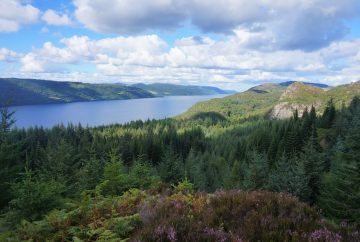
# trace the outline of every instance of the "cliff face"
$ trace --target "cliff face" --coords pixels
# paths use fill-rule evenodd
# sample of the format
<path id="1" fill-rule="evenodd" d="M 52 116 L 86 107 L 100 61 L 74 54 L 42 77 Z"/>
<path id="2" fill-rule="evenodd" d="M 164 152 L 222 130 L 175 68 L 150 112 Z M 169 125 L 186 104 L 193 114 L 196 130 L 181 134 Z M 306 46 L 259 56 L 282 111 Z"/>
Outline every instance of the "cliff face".
<path id="1" fill-rule="evenodd" d="M 321 106 L 321 102 L 318 102 L 310 104 L 298 104 L 286 102 L 282 102 L 278 104 L 271 110 L 270 117 L 272 119 L 284 119 L 292 117 L 295 111 L 297 110 L 298 112 L 299 117 L 301 117 L 305 111 L 306 110 L 310 111 L 313 105 L 317 111 Z"/>
<path id="2" fill-rule="evenodd" d="M 318 87 L 297 82 L 295 82 L 287 88 L 281 96 L 278 104 L 274 106 L 270 114 L 270 118 L 275 119 L 283 119 L 290 118 L 297 109 L 300 118 L 305 110 L 311 111 L 309 110 L 314 106 L 316 110 L 320 109 L 323 104 L 323 102 L 320 97 L 326 92 Z"/>

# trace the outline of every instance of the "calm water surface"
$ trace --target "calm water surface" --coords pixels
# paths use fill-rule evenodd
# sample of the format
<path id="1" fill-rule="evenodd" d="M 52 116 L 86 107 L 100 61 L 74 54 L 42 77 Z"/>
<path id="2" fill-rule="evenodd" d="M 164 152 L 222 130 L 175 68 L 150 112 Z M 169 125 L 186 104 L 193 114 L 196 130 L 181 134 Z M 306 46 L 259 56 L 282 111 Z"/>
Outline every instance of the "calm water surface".
<path id="1" fill-rule="evenodd" d="M 124 123 L 136 120 L 159 119 L 168 117 L 172 117 L 184 112 L 197 102 L 203 101 L 215 98 L 220 98 L 227 95 L 213 95 L 209 96 L 174 96 L 159 98 L 133 99 L 129 100 L 116 100 L 106 101 L 84 102 L 61 104 L 49 104 L 41 105 L 19 106 L 10 109 L 16 111 L 15 116 L 17 121 L 16 126 L 20 128 L 25 128 L 33 126 L 42 126 L 48 128 L 61 123 L 66 124 L 71 123 L 76 124 L 80 123 L 85 126 L 90 126 L 103 125 L 117 123 Z"/>

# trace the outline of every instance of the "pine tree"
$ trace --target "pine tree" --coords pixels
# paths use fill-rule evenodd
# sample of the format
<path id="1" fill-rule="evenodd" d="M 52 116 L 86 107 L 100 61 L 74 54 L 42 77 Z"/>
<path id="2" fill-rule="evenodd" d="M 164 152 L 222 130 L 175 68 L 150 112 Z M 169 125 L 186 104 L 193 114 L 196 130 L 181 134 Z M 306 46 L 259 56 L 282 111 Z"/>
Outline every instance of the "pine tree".
<path id="1" fill-rule="evenodd" d="M 355 127 L 350 130 L 345 140 L 344 147 L 340 146 L 341 148 L 338 152 L 336 160 L 331 169 L 324 182 L 319 205 L 323 207 L 326 215 L 339 221 L 353 222 L 360 226 L 360 145 L 360 120 L 358 119 Z"/>
<path id="2" fill-rule="evenodd" d="M 85 161 L 84 160 L 84 164 L 80 169 L 77 175 L 77 179 L 79 183 L 79 188 L 77 188 L 81 191 L 86 190 L 90 190 L 95 188 L 97 184 L 101 181 L 103 175 L 104 165 L 102 161 L 98 159 L 96 159 L 94 155 L 91 158 Z"/>
<path id="3" fill-rule="evenodd" d="M 269 167 L 268 162 L 265 156 L 254 151 L 251 155 L 250 159 L 249 159 L 247 168 L 245 170 L 243 185 L 243 187 L 247 190 L 255 190 L 264 189 L 267 185 L 268 178 L 269 174 Z"/>
<path id="4" fill-rule="evenodd" d="M 15 183 L 12 183 L 11 188 L 13 199 L 9 203 L 10 210 L 6 215 L 7 219 L 12 223 L 10 224 L 17 225 L 20 220 L 25 219 L 32 221 L 41 218 L 45 214 L 51 210 L 55 208 L 60 206 L 62 202 L 61 195 L 63 191 L 63 185 L 53 180 L 44 180 L 37 177 L 35 175 L 31 170 L 25 168 L 25 171 L 22 175 L 21 180 Z"/>
<path id="5" fill-rule="evenodd" d="M 175 184 L 179 182 L 184 176 L 184 165 L 182 161 L 173 151 L 168 149 L 165 152 L 158 167 L 160 177 L 161 177 L 162 181 L 167 182 L 165 183 Z"/>
<path id="6" fill-rule="evenodd" d="M 324 158 L 322 153 L 320 153 L 320 147 L 317 141 L 316 135 L 317 134 L 313 133 L 310 139 L 304 148 L 302 153 L 301 153 L 299 158 L 301 162 L 303 162 L 308 182 L 308 186 L 310 190 L 309 192 L 309 196 L 307 200 L 310 204 L 314 204 L 316 201 L 320 192 L 320 185 L 322 177 L 322 174 L 324 170 Z"/>
<path id="7" fill-rule="evenodd" d="M 279 192 L 286 192 L 298 197 L 305 201 L 309 196 L 308 177 L 305 172 L 305 168 L 303 163 L 296 158 L 290 159 L 283 155 L 276 166 L 276 168 L 271 171 L 269 177 L 268 184 L 267 188 L 272 191 Z"/>
<path id="8" fill-rule="evenodd" d="M 154 186 L 159 182 L 160 178 L 157 176 L 156 171 L 150 164 L 141 157 L 139 157 L 134 163 L 130 170 L 129 174 L 131 179 L 133 179 L 133 187 L 143 189 L 148 189 L 153 186 Z"/>
<path id="9" fill-rule="evenodd" d="M 5 134 L 9 132 L 12 127 L 15 123 L 16 122 L 14 116 L 15 112 L 14 111 L 10 111 L 7 107 L 4 107 L 0 109 L 1 120 L 0 129 L 0 138 L 4 136 Z"/>
<path id="10" fill-rule="evenodd" d="M 0 109 L 1 118 L 0 131 L 0 209 L 4 207 L 11 198 L 10 187 L 10 183 L 14 181 L 17 176 L 17 174 L 22 168 L 19 162 L 20 158 L 21 148 L 21 143 L 17 140 L 11 137 L 10 131 L 15 123 L 14 112 L 8 111 L 10 110 L 6 107 Z"/>
<path id="11" fill-rule="evenodd" d="M 109 161 L 105 163 L 103 175 L 103 179 L 101 183 L 97 185 L 96 190 L 99 193 L 105 196 L 110 196 L 121 195 L 128 190 L 133 187 L 135 182 L 133 178 L 128 174 L 127 170 L 119 156 L 115 153 L 111 152 L 109 155 Z"/>
<path id="12" fill-rule="evenodd" d="M 49 180 L 54 180 L 63 184 L 66 185 L 67 190 L 68 194 L 72 194 L 76 188 L 77 184 L 75 175 L 77 170 L 80 165 L 76 163 L 76 156 L 74 151 L 74 147 L 69 144 L 65 139 L 61 139 L 58 141 L 53 141 L 49 143 L 46 149 L 46 159 L 44 164 L 42 164 L 40 174 L 44 179 Z"/>
<path id="13" fill-rule="evenodd" d="M 186 171 L 186 173 L 191 181 L 193 182 L 195 186 L 198 190 L 205 191 L 207 186 L 207 181 L 205 173 L 206 165 L 203 158 L 201 154 L 196 152 L 192 149 L 191 149 L 185 163 Z"/>
<path id="14" fill-rule="evenodd" d="M 328 102 L 323 114 L 320 120 L 320 127 L 323 128 L 327 129 L 331 128 L 334 123 L 336 115 L 336 110 L 333 101 L 333 99 L 330 99 Z"/>
<path id="15" fill-rule="evenodd" d="M 230 186 L 227 188 L 237 188 L 237 189 L 241 188 L 243 180 L 244 180 L 244 167 L 243 163 L 238 160 L 235 160 L 235 161 L 233 164 L 230 175 Z"/>

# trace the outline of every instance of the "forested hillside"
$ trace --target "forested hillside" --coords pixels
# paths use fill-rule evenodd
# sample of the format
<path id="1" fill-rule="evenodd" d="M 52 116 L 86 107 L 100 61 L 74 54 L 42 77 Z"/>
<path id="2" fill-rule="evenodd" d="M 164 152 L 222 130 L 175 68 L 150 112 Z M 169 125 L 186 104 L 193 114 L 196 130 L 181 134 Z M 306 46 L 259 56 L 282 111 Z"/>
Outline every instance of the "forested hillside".
<path id="1" fill-rule="evenodd" d="M 236 93 L 233 91 L 223 90 L 215 87 L 205 86 L 180 85 L 170 84 L 155 83 L 151 84 L 145 84 L 139 83 L 141 84 L 136 84 L 132 85 L 132 86 L 140 88 L 149 92 L 156 96 L 182 96 L 201 95 L 205 95 L 226 94 L 231 94 Z"/>
<path id="2" fill-rule="evenodd" d="M 36 104 L 61 103 L 83 101 L 110 100 L 155 97 L 150 93 L 137 87 L 131 87 L 119 84 L 90 84 L 75 82 L 59 82 L 42 80 L 26 79 L 0 79 L 0 106 L 8 103 L 11 105 L 27 105 Z"/>
<path id="3" fill-rule="evenodd" d="M 188 118 L 200 112 L 215 112 L 221 114 L 234 121 L 256 116 L 263 116 L 267 115 L 271 118 L 290 118 L 296 109 L 301 113 L 306 109 L 310 110 L 311 106 L 315 107 L 318 113 L 323 112 L 326 105 L 331 99 L 337 108 L 348 105 L 354 97 L 360 95 L 360 81 L 357 82 L 332 88 L 321 85 L 307 84 L 299 82 L 272 84 L 264 84 L 250 89 L 244 92 L 233 95 L 220 99 L 215 99 L 200 103 L 194 106 L 179 118 Z"/>
<path id="4" fill-rule="evenodd" d="M 116 100 L 142 98 L 183 95 L 187 96 L 198 95 L 204 95 L 227 94 L 231 92 L 225 91 L 215 87 L 199 86 L 187 86 L 167 84 L 149 84 L 151 85 L 139 84 L 130 86 L 118 83 L 114 84 L 94 84 L 75 82 L 64 82 L 30 79 L 0 78 L 0 107 L 7 105 L 15 106 L 20 105 L 46 104 L 53 103 L 63 103 L 85 101 L 110 100 Z"/>
<path id="5" fill-rule="evenodd" d="M 262 85 L 240 94 L 198 105 L 180 119 L 169 119 L 90 128 L 79 126 L 57 126 L 51 129 L 35 128 L 20 130 L 12 129 L 12 114 L 3 108 L 0 135 L 0 192 L 2 213 L 0 225 L 0 241 L 120 241 L 128 239 L 132 241 L 360 241 L 360 99 L 356 97 L 358 83 L 339 87 L 325 92 L 295 83 L 296 86 Z M 295 110 L 289 119 L 275 119 L 268 115 L 287 91 L 296 91 L 286 98 L 298 99 L 299 90 L 319 93 L 322 104 L 319 110 L 314 106 L 306 110 Z"/>

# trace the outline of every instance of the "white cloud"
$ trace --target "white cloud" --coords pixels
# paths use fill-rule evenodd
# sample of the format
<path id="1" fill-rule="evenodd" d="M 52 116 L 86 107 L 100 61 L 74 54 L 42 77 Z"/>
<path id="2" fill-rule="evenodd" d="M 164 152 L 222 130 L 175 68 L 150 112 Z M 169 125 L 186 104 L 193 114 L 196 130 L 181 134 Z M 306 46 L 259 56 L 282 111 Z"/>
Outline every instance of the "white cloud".
<path id="1" fill-rule="evenodd" d="M 360 72 L 359 67 L 360 39 L 336 42 L 318 51 L 306 52 L 299 50 L 282 50 L 264 51 L 248 48 L 250 37 L 243 33 L 232 35 L 225 39 L 216 41 L 207 37 L 188 37 L 178 40 L 176 46 L 170 47 L 157 35 L 148 35 L 132 37 L 121 37 L 92 40 L 86 36 L 75 36 L 61 40 L 62 46 L 58 47 L 50 42 L 45 43 L 42 48 L 34 50 L 21 58 L 22 71 L 47 77 L 48 73 L 52 73 L 56 76 L 62 74 L 63 80 L 84 77 L 84 79 L 75 79 L 80 81 L 97 80 L 118 81 L 131 83 L 138 82 L 166 82 L 200 84 L 210 84 L 229 87 L 228 84 L 239 88 L 243 83 L 256 82 L 273 82 L 289 80 L 325 81 L 332 85 L 353 81 L 359 78 Z M 92 66 L 91 72 L 76 75 L 72 74 L 81 72 L 83 65 Z"/>
<path id="2" fill-rule="evenodd" d="M 21 59 L 22 66 L 23 65 L 21 69 L 24 72 L 32 72 L 30 73 L 44 72 L 45 69 L 44 68 L 45 62 L 41 62 L 40 60 L 37 60 L 35 55 L 31 53 L 30 53 L 26 55 Z"/>
<path id="3" fill-rule="evenodd" d="M 78 20 L 90 29 L 100 32 L 111 33 L 130 33 L 141 32 L 150 29 L 158 28 L 167 29 L 172 29 L 179 26 L 186 17 L 186 11 L 184 11 L 184 5 L 187 0 L 120 0 L 122 1 L 114 0 L 73 0 L 76 7 L 75 14 Z"/>
<path id="4" fill-rule="evenodd" d="M 87 62 L 97 64 L 112 62 L 118 65 L 159 65 L 154 60 L 153 56 L 159 56 L 167 46 L 165 42 L 155 35 L 147 35 L 149 36 L 107 38 L 94 41 L 89 39 L 87 36 L 74 36 L 70 38 L 61 39 L 61 43 L 66 47 L 62 48 L 55 47 L 51 42 L 46 42 L 42 48 L 33 50 L 32 52 L 27 54 L 22 60 L 23 67 L 22 70 L 28 72 L 38 72 L 57 71 L 59 64 L 78 64 L 81 62 Z"/>
<path id="5" fill-rule="evenodd" d="M 250 35 L 251 41 L 249 47 L 275 50 L 280 49 L 301 49 L 307 51 L 312 51 L 326 46 L 335 41 L 342 39 L 349 32 L 343 21 L 360 15 L 360 1 L 356 0 L 275 0 L 255 0 L 251 1 L 243 0 L 150 0 L 73 0 L 76 7 L 75 14 L 78 20 L 88 28 L 102 33 L 137 33 L 155 29 L 173 29 L 188 21 L 205 32 L 232 33 L 237 29 L 242 29 Z"/>
<path id="6" fill-rule="evenodd" d="M 20 57 L 20 54 L 17 53 L 8 49 L 4 48 L 0 48 L 0 61 L 9 62 L 10 62 L 14 61 Z"/>
<path id="7" fill-rule="evenodd" d="M 44 21 L 49 25 L 64 26 L 69 26 L 73 24 L 67 14 L 64 14 L 58 13 L 53 10 L 49 9 L 43 14 L 42 19 Z"/>
<path id="8" fill-rule="evenodd" d="M 21 25 L 30 24 L 37 22 L 39 15 L 40 11 L 36 8 L 29 4 L 22 4 L 20 0 L 0 0 L 0 32 L 15 32 L 20 29 Z"/>

